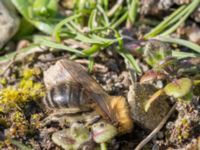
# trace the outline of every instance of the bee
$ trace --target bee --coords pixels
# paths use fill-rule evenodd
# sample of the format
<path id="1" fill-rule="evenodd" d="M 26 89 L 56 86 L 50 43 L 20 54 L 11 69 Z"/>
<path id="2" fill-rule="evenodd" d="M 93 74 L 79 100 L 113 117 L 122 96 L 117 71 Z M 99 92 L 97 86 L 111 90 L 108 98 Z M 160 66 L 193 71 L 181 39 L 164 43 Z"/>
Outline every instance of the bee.
<path id="1" fill-rule="evenodd" d="M 111 123 L 117 126 L 120 133 L 125 133 L 131 131 L 133 126 L 133 122 L 131 118 L 128 104 L 125 98 L 121 96 L 111 96 L 107 94 L 104 90 L 87 72 L 81 65 L 71 60 L 61 59 L 48 69 L 44 73 L 44 81 L 47 91 L 47 93 L 43 101 L 46 107 L 53 109 L 79 108 L 80 110 L 85 108 L 89 108 L 93 109 L 99 113 L 103 118 L 107 120 Z"/>

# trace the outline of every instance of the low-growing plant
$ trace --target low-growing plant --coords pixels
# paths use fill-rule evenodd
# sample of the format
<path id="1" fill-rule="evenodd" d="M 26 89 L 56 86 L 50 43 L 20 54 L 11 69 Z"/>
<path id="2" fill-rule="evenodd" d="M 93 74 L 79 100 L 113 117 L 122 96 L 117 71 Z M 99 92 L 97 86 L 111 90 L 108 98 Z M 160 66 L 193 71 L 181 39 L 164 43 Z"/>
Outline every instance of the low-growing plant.
<path id="1" fill-rule="evenodd" d="M 28 102 L 29 102 L 33 100 L 37 100 L 43 97 L 44 96 L 43 85 L 40 83 L 32 80 L 32 77 L 38 74 L 38 71 L 33 69 L 25 69 L 22 74 L 22 77 L 20 82 L 15 85 L 11 85 L 3 88 L 0 90 L 0 111 L 5 113 L 10 111 L 11 110 L 20 110 L 21 107 Z"/>
<path id="2" fill-rule="evenodd" d="M 162 88 L 152 95 L 148 101 L 145 106 L 145 110 L 147 111 L 151 105 L 160 95 L 164 94 L 171 97 L 175 98 L 176 100 L 184 102 L 191 101 L 194 94 L 193 90 L 194 90 L 196 86 L 198 86 L 200 82 L 198 78 L 192 75 L 194 74 L 195 76 L 195 71 L 197 71 L 198 73 L 199 67 L 198 58 L 194 58 L 178 60 L 174 58 L 173 59 L 169 59 L 165 62 L 161 63 L 141 77 L 140 84 L 144 84 L 151 81 L 158 80 L 166 80 L 167 82 L 163 88 Z M 185 68 L 185 66 L 188 66 L 188 68 Z"/>

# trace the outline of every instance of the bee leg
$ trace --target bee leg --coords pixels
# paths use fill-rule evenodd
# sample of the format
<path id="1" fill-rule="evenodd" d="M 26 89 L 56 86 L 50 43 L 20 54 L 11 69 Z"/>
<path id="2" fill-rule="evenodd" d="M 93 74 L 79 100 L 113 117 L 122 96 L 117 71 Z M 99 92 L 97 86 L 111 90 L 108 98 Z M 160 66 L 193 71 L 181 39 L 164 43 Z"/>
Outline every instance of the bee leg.
<path id="1" fill-rule="evenodd" d="M 51 116 L 46 117 L 46 118 L 42 120 L 41 125 L 43 127 L 48 125 L 52 122 L 59 122 L 59 118 L 54 116 L 49 117 Z"/>
<path id="2" fill-rule="evenodd" d="M 43 127 L 48 125 L 52 123 L 50 122 L 58 122 L 61 127 L 66 126 L 67 124 L 67 126 L 72 124 L 76 122 L 82 122 L 83 118 L 82 116 L 75 114 L 68 114 L 70 115 L 58 116 L 49 116 L 45 118 L 42 122 L 42 125 Z"/>
<path id="3" fill-rule="evenodd" d="M 59 109 L 53 110 L 55 111 L 48 116 L 49 117 L 51 118 L 56 117 L 61 117 L 67 115 L 79 114 L 85 112 L 89 112 L 92 110 L 89 108 L 62 108 L 64 109 Z"/>
<path id="4" fill-rule="evenodd" d="M 95 113 L 97 112 L 94 112 L 89 114 L 84 114 L 86 115 L 85 118 L 86 118 L 85 121 L 86 122 L 85 126 L 87 127 L 97 122 L 101 119 L 101 116 L 97 114 Z"/>
<path id="5" fill-rule="evenodd" d="M 84 116 L 83 118 L 80 114 L 89 112 L 92 110 L 89 108 L 68 108 L 66 109 L 59 109 L 55 111 L 57 112 L 54 112 L 47 117 L 42 121 L 42 125 L 45 126 L 49 124 L 54 121 L 55 122 L 59 122 L 61 124 L 71 124 L 71 122 L 77 122 L 77 120 L 83 120 Z"/>
<path id="6" fill-rule="evenodd" d="M 73 114 L 76 114 L 81 112 L 83 111 L 79 109 L 81 108 L 67 108 L 65 109 L 57 109 L 51 114 L 48 116 L 59 116 L 57 117 L 61 116 Z"/>

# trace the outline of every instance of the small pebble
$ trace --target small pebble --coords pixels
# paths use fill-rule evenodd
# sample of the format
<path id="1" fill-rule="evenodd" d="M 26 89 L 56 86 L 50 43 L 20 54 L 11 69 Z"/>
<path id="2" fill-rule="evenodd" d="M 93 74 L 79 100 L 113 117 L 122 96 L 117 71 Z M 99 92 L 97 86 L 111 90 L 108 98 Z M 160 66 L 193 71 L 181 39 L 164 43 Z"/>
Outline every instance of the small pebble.
<path id="1" fill-rule="evenodd" d="M 163 88 L 163 82 L 160 80 L 159 79 L 156 83 L 156 88 L 160 88 L 159 89 Z"/>
<path id="2" fill-rule="evenodd" d="M 164 138 L 164 134 L 161 130 L 160 132 L 158 132 L 157 136 L 159 139 L 163 139 Z"/>
<path id="3" fill-rule="evenodd" d="M 152 148 L 152 150 L 159 150 L 159 145 L 158 144 L 154 144 Z"/>
<path id="4" fill-rule="evenodd" d="M 167 130 L 168 129 L 172 129 L 174 127 L 174 123 L 172 122 L 168 122 L 166 125 Z"/>
<path id="5" fill-rule="evenodd" d="M 152 142 L 155 143 L 157 142 L 157 134 L 152 138 Z"/>
<path id="6" fill-rule="evenodd" d="M 20 23 L 20 18 L 19 18 L 14 6 L 11 1 L 0 1 L 0 34 L 0 49 L 15 35 L 19 27 Z"/>

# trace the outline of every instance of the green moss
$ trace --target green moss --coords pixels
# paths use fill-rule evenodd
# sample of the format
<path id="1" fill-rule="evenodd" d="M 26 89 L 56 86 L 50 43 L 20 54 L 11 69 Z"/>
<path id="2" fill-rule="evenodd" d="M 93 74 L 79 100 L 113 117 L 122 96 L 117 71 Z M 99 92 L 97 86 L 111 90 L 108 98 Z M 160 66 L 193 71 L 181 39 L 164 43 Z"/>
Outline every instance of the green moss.
<path id="1" fill-rule="evenodd" d="M 190 135 L 191 125 L 187 118 L 182 118 L 180 121 L 180 123 L 178 125 L 177 127 L 176 125 L 175 132 L 177 135 L 177 139 L 179 143 L 184 142 L 182 141 L 188 138 L 189 138 Z"/>
<path id="2" fill-rule="evenodd" d="M 18 111 L 16 111 L 16 112 L 12 114 L 12 119 L 11 117 L 12 121 L 14 121 L 16 123 L 22 123 L 25 119 L 25 118 L 23 114 L 24 113 L 22 113 Z"/>
<path id="3" fill-rule="evenodd" d="M 27 133 L 29 129 L 28 126 L 29 128 L 29 123 L 26 119 L 24 114 L 22 112 L 18 111 L 15 111 L 11 113 L 10 116 L 10 120 L 12 123 L 9 129 L 8 128 L 5 134 L 7 139 L 8 138 L 9 139 L 19 137 L 24 137 Z"/>
<path id="4" fill-rule="evenodd" d="M 30 121 L 31 127 L 36 129 L 40 128 L 41 124 L 41 122 L 40 121 L 43 116 L 40 114 L 32 114 L 31 117 Z"/>
<path id="5" fill-rule="evenodd" d="M 5 85 L 7 84 L 7 82 L 6 78 L 2 78 L 1 80 L 0 78 L 0 84 Z"/>
<path id="6" fill-rule="evenodd" d="M 36 74 L 37 76 L 39 71 L 35 69 L 27 69 L 23 71 L 23 73 L 21 81 L 15 85 L 9 86 L 6 87 L 0 90 L 0 112 L 7 112 L 14 109 L 15 110 L 19 108 L 25 104 L 26 103 L 33 100 L 37 100 L 44 96 L 43 87 L 44 86 L 40 83 L 33 81 L 32 79 Z"/>
<path id="7" fill-rule="evenodd" d="M 41 72 L 39 68 L 33 68 L 29 69 L 31 68 L 28 68 L 24 69 L 22 73 L 23 79 L 29 79 L 33 77 L 33 76 L 37 76 L 41 74 Z"/>

